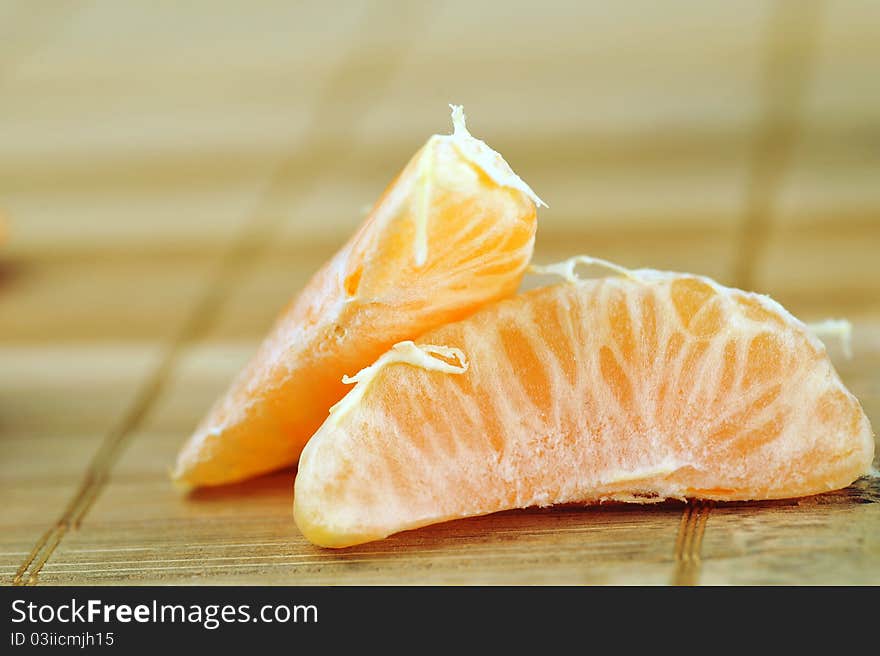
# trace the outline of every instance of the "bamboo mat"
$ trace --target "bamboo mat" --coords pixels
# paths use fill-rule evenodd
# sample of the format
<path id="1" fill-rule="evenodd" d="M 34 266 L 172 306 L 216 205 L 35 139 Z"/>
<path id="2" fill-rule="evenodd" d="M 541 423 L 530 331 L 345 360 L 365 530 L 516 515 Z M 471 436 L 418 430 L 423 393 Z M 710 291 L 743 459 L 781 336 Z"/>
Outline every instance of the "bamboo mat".
<path id="1" fill-rule="evenodd" d="M 472 132 L 498 149 L 551 207 L 541 213 L 536 258 L 540 263 L 583 251 L 629 265 L 692 271 L 772 295 L 806 320 L 845 315 L 855 324 L 854 360 L 830 347 L 840 374 L 880 427 L 880 90 L 875 73 L 880 51 L 880 10 L 874 2 L 606 2 L 400 3 L 385 0 L 233 3 L 6 0 L 0 4 L 0 208 L 10 231 L 0 251 L 0 571 L 3 584 L 166 583 L 346 584 L 375 583 L 880 583 L 880 489 L 876 480 L 816 498 L 754 505 L 572 508 L 513 512 L 430 527 L 338 553 L 307 545 L 291 520 L 292 471 L 184 497 L 170 485 L 166 473 L 182 440 L 254 348 L 281 306 L 359 222 L 363 212 L 429 134 L 449 131 L 446 102 L 464 103 Z"/>

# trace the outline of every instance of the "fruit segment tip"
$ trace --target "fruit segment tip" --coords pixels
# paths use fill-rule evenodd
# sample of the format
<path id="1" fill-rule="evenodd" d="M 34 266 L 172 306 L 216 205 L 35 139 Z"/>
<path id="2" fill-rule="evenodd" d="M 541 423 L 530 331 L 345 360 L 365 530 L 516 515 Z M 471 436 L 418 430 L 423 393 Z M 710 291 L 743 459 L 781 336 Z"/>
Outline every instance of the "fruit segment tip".
<path id="1" fill-rule="evenodd" d="M 466 118 L 462 105 L 449 104 L 452 112 L 453 130 L 451 138 L 461 155 L 477 166 L 499 186 L 515 189 L 521 192 L 533 201 L 537 207 L 549 207 L 546 203 L 515 173 L 501 155 L 482 141 L 473 137 L 468 130 L 466 124 Z"/>

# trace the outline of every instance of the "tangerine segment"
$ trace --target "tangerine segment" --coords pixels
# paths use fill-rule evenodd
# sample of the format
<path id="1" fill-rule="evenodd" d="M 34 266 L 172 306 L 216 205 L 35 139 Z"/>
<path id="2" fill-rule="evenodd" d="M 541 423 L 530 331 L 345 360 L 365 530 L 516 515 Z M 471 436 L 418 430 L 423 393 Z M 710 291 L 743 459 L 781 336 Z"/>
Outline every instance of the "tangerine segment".
<path id="1" fill-rule="evenodd" d="M 453 111 L 455 134 L 431 137 L 387 189 L 352 239 L 313 277 L 298 297 L 282 312 L 269 336 L 223 397 L 218 400 L 179 454 L 174 477 L 189 486 L 213 485 L 233 482 L 295 463 L 305 443 L 326 418 L 329 408 L 346 394 L 342 377 L 370 363 L 395 343 L 418 336 L 431 328 L 465 317 L 487 303 L 514 294 L 532 254 L 536 227 L 536 205 L 541 201 L 496 152 L 467 132 L 460 106 Z"/>
<path id="2" fill-rule="evenodd" d="M 396 532 L 448 520 L 516 508 L 605 501 L 650 502 L 671 498 L 746 500 L 798 497 L 843 487 L 869 470 L 875 448 L 870 425 L 857 400 L 844 388 L 822 345 L 802 324 L 769 298 L 728 288 L 702 277 L 644 270 L 613 277 L 548 286 L 489 306 L 467 319 L 429 332 L 419 342 L 455 349 L 467 359 L 467 370 L 448 373 L 399 361 L 371 370 L 352 393 L 359 399 L 332 413 L 302 454 L 295 486 L 294 518 L 304 535 L 319 546 L 342 547 L 378 539 Z"/>

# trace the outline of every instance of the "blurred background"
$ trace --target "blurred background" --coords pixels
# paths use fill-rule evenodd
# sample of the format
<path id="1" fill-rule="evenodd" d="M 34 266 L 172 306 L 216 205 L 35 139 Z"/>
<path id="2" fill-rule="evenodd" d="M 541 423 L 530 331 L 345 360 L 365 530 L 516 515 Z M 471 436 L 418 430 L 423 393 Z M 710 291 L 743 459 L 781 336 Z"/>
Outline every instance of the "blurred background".
<path id="1" fill-rule="evenodd" d="M 540 212 L 537 262 L 584 252 L 630 265 L 698 272 L 728 284 L 768 293 L 806 320 L 845 315 L 856 324 L 856 354 L 849 381 L 878 425 L 879 383 L 856 375 L 876 368 L 880 350 L 880 4 L 874 0 L 695 0 L 600 2 L 438 0 L 426 3 L 387 0 L 218 2 L 214 1 L 0 0 L 0 212 L 6 225 L 0 256 L 0 394 L 1 498 L 11 499 L 0 526 L 12 573 L 48 524 L 46 518 L 78 515 L 112 540 L 113 526 L 131 515 L 196 519 L 208 510 L 178 504 L 164 477 L 177 446 L 267 330 L 276 312 L 350 233 L 387 184 L 430 134 L 451 131 L 447 102 L 463 103 L 471 132 L 495 148 L 551 207 Z M 66 537 L 47 567 L 46 574 L 78 538 Z M 143 501 L 168 498 L 167 507 Z"/>

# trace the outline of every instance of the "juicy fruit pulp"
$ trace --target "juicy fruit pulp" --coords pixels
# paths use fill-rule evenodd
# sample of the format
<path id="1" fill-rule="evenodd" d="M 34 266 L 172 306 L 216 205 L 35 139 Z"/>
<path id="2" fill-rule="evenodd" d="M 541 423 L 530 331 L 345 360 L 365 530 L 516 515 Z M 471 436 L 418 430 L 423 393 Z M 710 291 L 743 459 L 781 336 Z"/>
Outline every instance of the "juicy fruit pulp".
<path id="1" fill-rule="evenodd" d="M 340 404 L 303 451 L 295 486 L 295 520 L 305 536 L 320 546 L 342 547 L 380 538 L 399 531 L 447 520 L 522 507 L 609 500 L 643 502 L 674 498 L 733 500 L 768 499 L 808 495 L 846 486 L 869 469 L 875 448 L 869 423 L 856 399 L 843 387 L 822 345 L 805 326 L 768 298 L 727 288 L 703 277 L 643 270 L 622 277 L 570 282 L 543 288 L 491 305 L 468 319 L 433 330 L 418 342 L 458 349 L 456 371 L 436 371 L 391 359 L 357 382 L 356 402 Z"/>
<path id="2" fill-rule="evenodd" d="M 486 303 L 514 294 L 531 257 L 536 229 L 536 205 L 542 202 L 494 151 L 467 132 L 460 106 L 453 108 L 455 134 L 432 137 L 390 185 L 356 234 L 311 280 L 303 291 L 283 312 L 258 352 L 204 419 L 179 455 L 174 478 L 193 487 L 233 482 L 295 463 L 306 442 L 327 416 L 328 409 L 346 393 L 343 375 L 364 367 L 398 341 L 413 338 L 438 325 L 464 318 Z"/>

